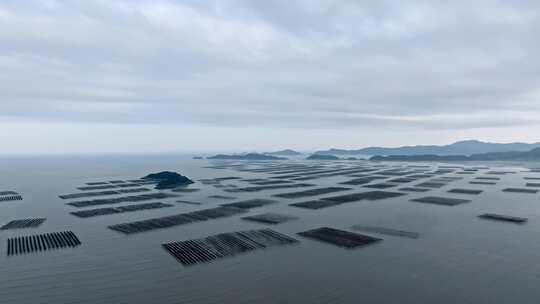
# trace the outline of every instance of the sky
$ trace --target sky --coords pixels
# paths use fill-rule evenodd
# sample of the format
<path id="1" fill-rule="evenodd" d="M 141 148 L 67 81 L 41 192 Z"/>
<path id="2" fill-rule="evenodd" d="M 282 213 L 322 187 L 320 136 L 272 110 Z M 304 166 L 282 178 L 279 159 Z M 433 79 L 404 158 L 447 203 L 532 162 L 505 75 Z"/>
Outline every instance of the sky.
<path id="1" fill-rule="evenodd" d="M 306 151 L 330 148 L 352 148 L 425 144 L 447 144 L 457 140 L 476 139 L 495 142 L 540 142 L 540 1 L 383 1 L 276 0 L 272 1 L 169 1 L 151 0 L 35 1 L 1 0 L 0 8 L 0 154 L 126 153 L 267 151 L 288 148 Z"/>

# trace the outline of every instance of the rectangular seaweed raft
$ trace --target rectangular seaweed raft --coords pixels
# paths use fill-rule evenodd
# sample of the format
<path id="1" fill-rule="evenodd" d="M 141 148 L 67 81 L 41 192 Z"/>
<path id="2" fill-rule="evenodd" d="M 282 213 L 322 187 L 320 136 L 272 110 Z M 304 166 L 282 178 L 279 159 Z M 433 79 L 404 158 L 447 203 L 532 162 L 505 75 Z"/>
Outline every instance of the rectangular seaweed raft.
<path id="1" fill-rule="evenodd" d="M 380 191 L 376 190 L 377 191 L 370 191 L 343 195 L 325 198 L 321 199 L 289 204 L 289 206 L 315 210 L 339 205 L 363 200 L 378 200 L 382 199 L 398 197 L 406 194 L 405 193 L 395 192 Z"/>
<path id="2" fill-rule="evenodd" d="M 77 236 L 71 231 L 64 231 L 62 232 L 57 232 L 35 235 L 26 236 L 11 238 L 7 239 L 7 256 L 25 254 L 40 251 L 70 247 L 75 247 L 81 245 L 81 243 Z"/>
<path id="3" fill-rule="evenodd" d="M 517 188 L 516 188 L 506 188 L 501 191 L 505 192 L 522 193 L 526 193 L 533 194 L 538 193 L 540 190 L 536 189 Z"/>
<path id="4" fill-rule="evenodd" d="M 292 188 L 296 188 L 309 187 L 314 186 L 313 184 L 301 183 L 295 183 L 293 184 L 283 184 L 273 185 L 255 186 L 236 188 L 229 189 L 225 189 L 224 191 L 233 193 L 242 192 L 255 192 L 267 190 L 285 189 Z"/>
<path id="5" fill-rule="evenodd" d="M 387 177 L 371 176 L 364 176 L 362 177 L 353 179 L 343 182 L 339 183 L 345 185 L 360 185 L 367 184 L 375 180 L 380 179 L 384 179 Z"/>
<path id="6" fill-rule="evenodd" d="M 133 189 L 129 189 L 109 190 L 105 191 L 89 192 L 74 193 L 72 194 L 60 195 L 59 197 L 63 199 L 74 199 L 88 197 L 104 196 L 121 194 L 126 193 L 144 192 L 151 191 L 150 189 L 146 188 L 135 188 Z"/>
<path id="7" fill-rule="evenodd" d="M 303 197 L 314 196 L 331 193 L 335 192 L 351 190 L 351 188 L 341 187 L 328 187 L 324 188 L 319 188 L 302 191 L 296 192 L 284 193 L 272 195 L 276 197 L 287 198 L 298 198 Z"/>
<path id="8" fill-rule="evenodd" d="M 14 229 L 27 228 L 32 228 L 40 226 L 44 221 L 45 223 L 46 218 L 29 218 L 25 219 L 13 220 L 9 222 L 1 227 L 0 226 L 0 230 Z"/>
<path id="9" fill-rule="evenodd" d="M 84 201 L 78 201 L 67 203 L 67 205 L 78 207 L 85 207 L 97 205 L 111 204 L 115 204 L 127 202 L 134 202 L 157 199 L 162 200 L 160 199 L 165 199 L 169 198 L 178 197 L 178 195 L 166 193 L 158 192 L 159 193 L 154 193 L 137 195 L 118 197 L 115 198 L 99 199 Z"/>
<path id="10" fill-rule="evenodd" d="M 158 202 L 150 203 L 135 204 L 117 207 L 102 208 L 86 210 L 70 212 L 71 214 L 79 217 L 84 218 L 99 216 L 114 214 L 129 212 L 133 212 L 137 211 L 155 209 L 168 207 L 172 207 L 174 205 Z"/>
<path id="11" fill-rule="evenodd" d="M 75 193 L 71 194 L 60 195 L 58 196 L 62 199 L 74 199 L 88 197 L 102 196 L 119 194 L 117 191 L 113 190 L 106 190 L 108 191 L 88 192 Z"/>
<path id="12" fill-rule="evenodd" d="M 109 183 L 107 182 L 88 182 L 85 184 L 90 185 L 106 185 Z"/>
<path id="13" fill-rule="evenodd" d="M 269 229 L 263 229 L 261 230 L 252 230 L 218 234 L 199 239 L 167 243 L 162 245 L 165 249 L 181 263 L 186 266 L 201 263 L 209 262 L 229 256 L 233 256 L 247 252 L 272 247 L 295 244 L 300 241 L 288 236 Z"/>
<path id="14" fill-rule="evenodd" d="M 262 214 L 254 215 L 252 216 L 242 217 L 242 219 L 251 221 L 264 223 L 269 224 L 278 224 L 290 221 L 295 220 L 298 218 L 296 217 L 282 214 L 272 213 L 264 213 Z"/>
<path id="15" fill-rule="evenodd" d="M 362 231 L 375 233 L 387 235 L 403 237 L 408 238 L 417 238 L 419 237 L 419 233 L 400 230 L 390 228 L 375 226 L 368 226 L 356 225 L 352 227 L 352 229 Z"/>
<path id="16" fill-rule="evenodd" d="M 131 234 L 166 228 L 219 218 L 223 218 L 247 212 L 247 209 L 221 206 L 220 207 L 205 209 L 191 212 L 156 218 L 120 224 L 112 225 L 108 227 L 109 229 L 121 232 L 125 234 Z"/>
<path id="17" fill-rule="evenodd" d="M 0 196 L 13 195 L 18 195 L 18 193 L 14 191 L 9 190 L 7 191 L 0 191 Z"/>
<path id="18" fill-rule="evenodd" d="M 325 200 L 344 203 L 357 201 L 362 200 L 377 200 L 381 199 L 398 197 L 406 194 L 405 193 L 382 191 L 375 190 L 377 191 L 370 191 L 343 195 L 325 198 L 323 199 Z"/>
<path id="19" fill-rule="evenodd" d="M 382 239 L 360 234 L 332 228 L 326 227 L 318 228 L 298 233 L 300 235 L 304 237 L 313 239 L 332 244 L 337 246 L 344 247 L 349 249 L 367 245 L 377 242 L 381 241 Z"/>
<path id="20" fill-rule="evenodd" d="M 405 188 L 401 188 L 397 189 L 400 191 L 415 192 L 427 192 L 431 190 L 431 189 L 426 188 L 410 187 L 403 187 Z"/>
<path id="21" fill-rule="evenodd" d="M 527 222 L 527 218 L 511 216 L 498 214 L 491 213 L 488 213 L 477 216 L 480 218 L 493 220 L 504 221 L 508 222 L 519 223 L 521 224 Z"/>
<path id="22" fill-rule="evenodd" d="M 266 205 L 277 203 L 278 202 L 274 200 L 264 199 L 251 199 L 249 200 L 242 201 L 231 203 L 223 204 L 220 206 L 229 207 L 233 207 L 243 209 L 247 209 L 265 206 Z"/>
<path id="23" fill-rule="evenodd" d="M 416 187 L 433 188 L 440 188 L 446 185 L 446 182 L 439 182 L 427 181 L 429 182 L 425 182 L 415 185 Z"/>
<path id="24" fill-rule="evenodd" d="M 473 189 L 455 188 L 448 191 L 449 193 L 466 194 L 477 195 L 482 193 L 483 191 L 484 190 L 474 189 Z"/>
<path id="25" fill-rule="evenodd" d="M 385 182 L 384 183 L 380 183 L 374 184 L 365 185 L 362 187 L 370 188 L 381 189 L 385 189 L 395 187 L 399 185 L 400 184 L 395 183 L 391 183 Z"/>
<path id="26" fill-rule="evenodd" d="M 494 185 L 498 184 L 496 182 L 484 181 L 470 181 L 469 184 L 486 185 Z"/>
<path id="27" fill-rule="evenodd" d="M 21 200 L 23 199 L 21 195 L 10 195 L 8 196 L 0 196 L 0 201 L 14 201 Z"/>
<path id="28" fill-rule="evenodd" d="M 434 196 L 426 196 L 428 197 L 424 197 L 415 199 L 411 199 L 410 201 L 424 203 L 434 204 L 438 205 L 453 206 L 465 203 L 467 203 L 471 202 L 470 200 L 462 199 L 451 198 Z"/>
<path id="29" fill-rule="evenodd" d="M 497 181 L 501 179 L 498 177 L 475 177 L 475 179 L 480 180 L 488 180 Z"/>
<path id="30" fill-rule="evenodd" d="M 320 199 L 322 200 L 314 200 L 301 202 L 297 203 L 289 204 L 289 206 L 297 207 L 302 208 L 315 210 L 334 206 L 342 204 L 343 203 L 338 202 L 334 202 Z"/>

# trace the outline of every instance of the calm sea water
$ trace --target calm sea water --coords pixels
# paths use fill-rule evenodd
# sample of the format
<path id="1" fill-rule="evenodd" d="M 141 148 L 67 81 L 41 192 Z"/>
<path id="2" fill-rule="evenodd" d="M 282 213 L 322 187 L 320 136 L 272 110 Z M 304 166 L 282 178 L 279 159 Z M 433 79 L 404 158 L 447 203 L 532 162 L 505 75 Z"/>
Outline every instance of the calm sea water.
<path id="1" fill-rule="evenodd" d="M 272 226 L 241 220 L 240 215 L 127 236 L 106 228 L 109 225 L 214 207 L 229 201 L 207 198 L 211 195 L 235 195 L 239 200 L 251 198 L 271 198 L 272 194 L 295 191 L 300 189 L 272 190 L 250 193 L 225 193 L 223 189 L 199 183 L 191 186 L 202 190 L 184 194 L 180 199 L 202 202 L 200 206 L 174 203 L 174 207 L 82 219 L 68 213 L 77 209 L 69 206 L 58 195 L 79 192 L 75 189 L 88 182 L 136 179 L 149 173 L 165 170 L 177 171 L 195 180 L 224 176 L 238 176 L 246 178 L 267 178 L 269 174 L 203 168 L 211 163 L 206 160 L 195 160 L 182 156 L 80 156 L 75 157 L 9 158 L 0 159 L 0 190 L 15 190 L 24 197 L 24 201 L 0 202 L 0 225 L 17 218 L 46 217 L 47 221 L 38 228 L 0 231 L 0 303 L 416 303 L 539 303 L 540 296 L 540 194 L 505 193 L 500 190 L 507 187 L 525 187 L 524 176 L 540 176 L 540 173 L 523 172 L 523 164 L 490 164 L 492 170 L 516 170 L 516 174 L 503 175 L 497 185 L 471 185 L 467 182 L 483 174 L 485 170 L 426 193 L 411 193 L 406 196 L 370 202 L 362 201 L 319 210 L 310 210 L 291 207 L 289 203 L 312 199 L 279 199 L 280 203 L 250 210 L 249 215 L 272 211 L 297 216 L 298 220 Z M 269 227 L 300 240 L 300 245 L 270 248 L 223 259 L 210 263 L 184 267 L 161 247 L 161 243 L 204 237 L 216 233 Z M 365 233 L 385 239 L 376 245 L 350 250 L 296 236 L 298 232 L 322 226 L 328 226 L 348 230 L 356 224 L 382 226 L 421 233 L 419 239 L 411 239 Z M 83 243 L 77 248 L 14 256 L 6 256 L 7 238 L 63 230 L 73 230 Z M 427 195 L 436 195 L 472 199 L 471 203 L 452 207 L 415 203 L 408 200 Z M 490 212 L 527 217 L 529 222 L 523 225 L 477 219 L 477 215 Z M 333 186 L 351 177 L 336 176 L 306 181 L 321 186 Z M 482 194 L 471 196 L 445 193 L 452 188 L 470 188 L 486 190 Z M 374 190 L 358 186 L 352 186 L 351 192 Z M 341 162 L 338 166 L 357 166 L 360 162 Z M 240 181 L 231 181 L 224 184 L 250 185 Z"/>

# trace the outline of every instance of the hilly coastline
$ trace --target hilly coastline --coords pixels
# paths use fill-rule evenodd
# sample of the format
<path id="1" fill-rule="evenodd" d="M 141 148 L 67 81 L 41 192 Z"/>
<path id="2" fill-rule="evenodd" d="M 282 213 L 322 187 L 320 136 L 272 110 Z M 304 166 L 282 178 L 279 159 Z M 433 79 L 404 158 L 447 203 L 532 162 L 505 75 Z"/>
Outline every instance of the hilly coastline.
<path id="1" fill-rule="evenodd" d="M 402 156 L 405 155 L 469 155 L 496 152 L 525 152 L 540 147 L 540 143 L 522 143 L 518 142 L 514 143 L 492 143 L 475 140 L 466 140 L 457 142 L 447 145 L 426 145 L 406 146 L 390 148 L 386 147 L 370 147 L 350 150 L 344 149 L 333 149 L 317 151 L 316 154 L 335 155 L 381 155 L 383 156 L 398 155 Z"/>
<path id="2" fill-rule="evenodd" d="M 540 161 L 540 148 L 536 148 L 529 151 L 522 152 L 518 151 L 504 152 L 495 152 L 466 155 L 437 155 L 433 154 L 415 155 L 396 155 L 382 156 L 378 155 L 371 158 L 369 160 L 378 161 Z"/>
<path id="3" fill-rule="evenodd" d="M 286 149 L 284 150 L 277 151 L 271 152 L 267 152 L 263 154 L 269 155 L 280 156 L 298 156 L 303 154 L 301 153 L 291 149 Z"/>

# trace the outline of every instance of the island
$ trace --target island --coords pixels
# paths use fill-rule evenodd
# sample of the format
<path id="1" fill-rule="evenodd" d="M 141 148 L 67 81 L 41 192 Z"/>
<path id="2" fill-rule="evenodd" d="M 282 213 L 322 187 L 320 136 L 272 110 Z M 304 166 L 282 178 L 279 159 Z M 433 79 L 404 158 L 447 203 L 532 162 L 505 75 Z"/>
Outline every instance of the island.
<path id="1" fill-rule="evenodd" d="M 192 180 L 178 173 L 169 171 L 162 171 L 162 172 L 150 174 L 141 179 L 148 180 L 153 180 L 158 182 L 156 185 L 155 189 L 170 189 L 175 188 L 180 186 L 184 186 L 195 183 Z"/>
<path id="2" fill-rule="evenodd" d="M 270 155 L 255 153 L 249 153 L 245 154 L 234 154 L 230 155 L 222 154 L 214 155 L 216 156 L 207 157 L 207 159 L 231 160 L 287 160 L 287 158 L 274 156 Z"/>
<path id="3" fill-rule="evenodd" d="M 340 158 L 336 156 L 332 155 L 320 154 L 313 154 L 304 159 L 309 160 L 339 160 Z"/>
<path id="4" fill-rule="evenodd" d="M 203 157 L 199 156 L 194 156 L 193 159 L 196 160 L 200 160 L 205 159 Z"/>
<path id="5" fill-rule="evenodd" d="M 303 154 L 301 153 L 290 149 L 287 149 L 283 150 L 271 152 L 267 152 L 263 154 L 269 155 L 284 156 L 298 156 Z"/>

